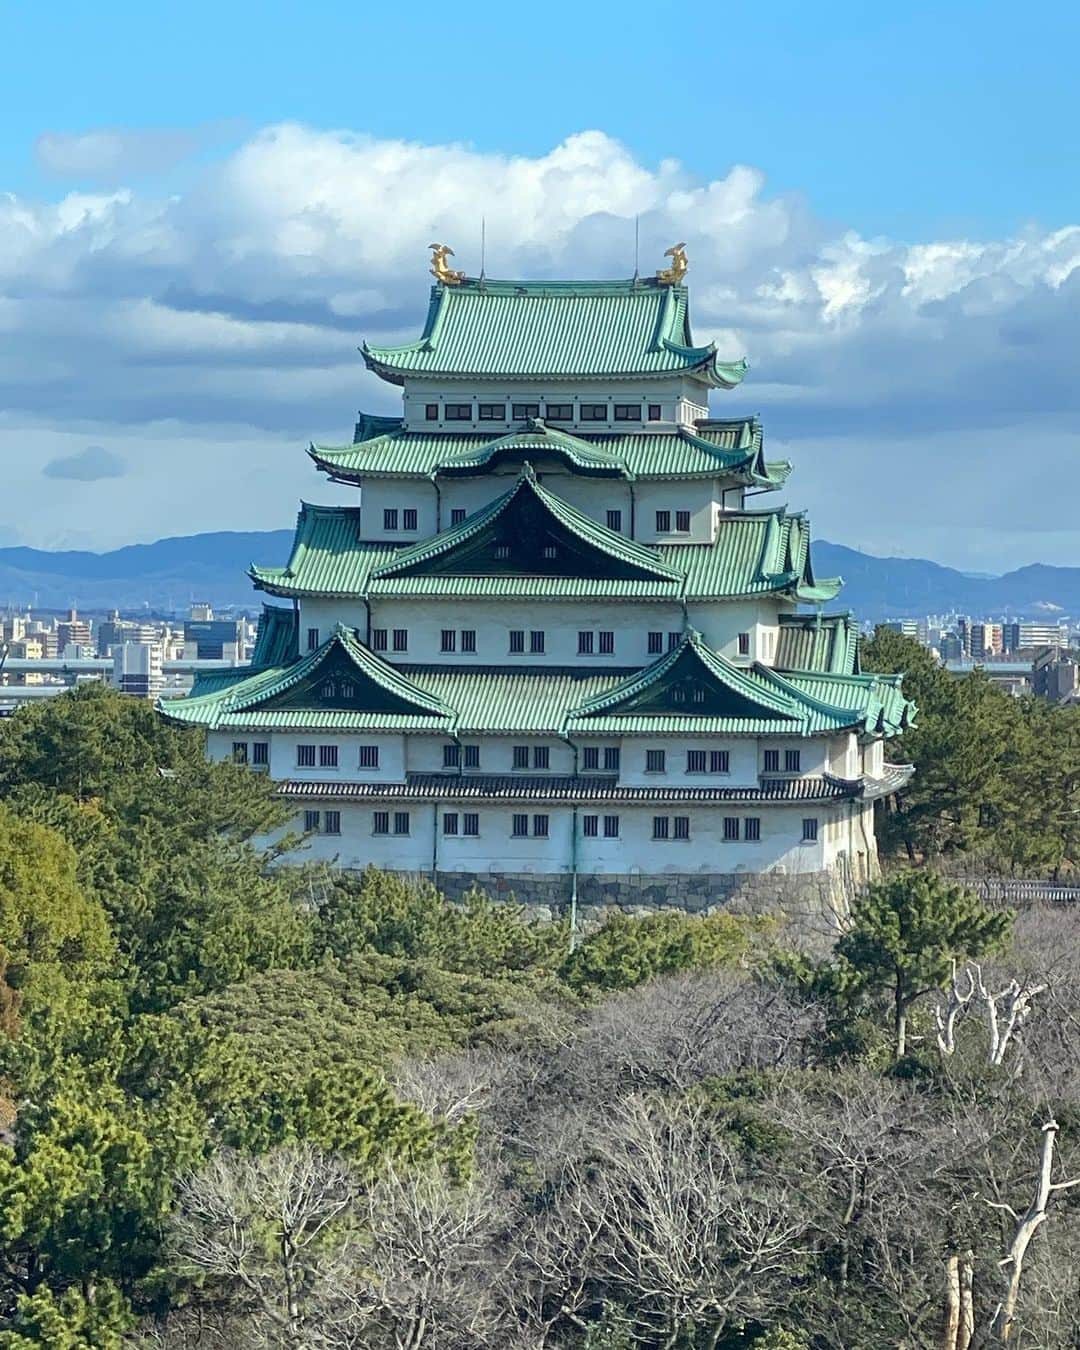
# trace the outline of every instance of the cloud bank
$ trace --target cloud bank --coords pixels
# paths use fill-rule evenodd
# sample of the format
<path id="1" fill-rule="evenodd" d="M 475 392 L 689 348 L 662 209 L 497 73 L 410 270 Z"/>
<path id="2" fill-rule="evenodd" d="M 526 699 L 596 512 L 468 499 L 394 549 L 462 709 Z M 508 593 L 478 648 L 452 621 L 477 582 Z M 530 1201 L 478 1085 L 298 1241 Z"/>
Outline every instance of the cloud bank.
<path id="1" fill-rule="evenodd" d="M 640 217 L 642 270 L 652 269 L 673 239 L 687 240 L 696 337 L 716 339 L 725 356 L 748 356 L 752 369 L 745 386 L 715 407 L 765 413 L 771 448 L 796 460 L 790 500 L 811 503 L 818 533 L 885 552 L 901 550 L 993 570 L 1036 559 L 1061 562 L 1079 539 L 1065 507 L 1047 508 L 1046 486 L 1060 504 L 1080 487 L 1076 450 L 1080 394 L 1075 355 L 1080 337 L 1080 227 L 1028 230 L 1010 239 L 905 242 L 864 237 L 819 219 L 806 199 L 769 196 L 760 170 L 740 165 L 707 182 L 673 159 L 649 167 L 601 131 L 584 131 L 537 157 L 489 155 L 461 145 L 424 145 L 282 124 L 262 131 L 168 199 L 128 188 L 72 193 L 55 203 L 0 196 L 0 401 L 8 427 L 134 435 L 165 446 L 173 435 L 252 444 L 313 436 L 346 439 L 355 408 L 392 409 L 395 393 L 365 374 L 354 349 L 361 340 L 415 337 L 426 306 L 428 240 L 447 239 L 466 271 L 479 272 L 480 216 L 486 217 L 489 276 L 627 276 L 633 269 L 634 217 Z M 226 480 L 247 485 L 244 525 L 279 525 L 292 507 L 263 465 L 231 461 L 220 468 Z M 42 139 L 57 171 L 114 173 L 134 151 L 87 137 Z M 176 473 L 175 457 L 164 452 L 141 461 L 139 489 L 151 502 L 155 473 Z M 144 538 L 175 523 L 148 505 Z M 192 529 L 221 527 L 213 507 Z"/>
<path id="2" fill-rule="evenodd" d="M 46 462 L 42 471 L 45 476 L 82 482 L 89 482 L 122 477 L 126 471 L 126 465 L 120 457 L 99 445 L 90 445 L 80 452 L 69 456 L 59 456 Z"/>

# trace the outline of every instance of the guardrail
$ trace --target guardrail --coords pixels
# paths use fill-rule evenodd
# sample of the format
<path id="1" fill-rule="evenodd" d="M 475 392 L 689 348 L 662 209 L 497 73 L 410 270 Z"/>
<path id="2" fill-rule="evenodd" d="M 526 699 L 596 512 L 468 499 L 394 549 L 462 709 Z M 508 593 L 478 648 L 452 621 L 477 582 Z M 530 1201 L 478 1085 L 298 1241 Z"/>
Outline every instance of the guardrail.
<path id="1" fill-rule="evenodd" d="M 948 880 L 973 890 L 984 900 L 1004 903 L 1019 902 L 1080 903 L 1080 884 L 1073 885 L 1047 880 L 984 876 L 980 877 L 948 876 Z"/>

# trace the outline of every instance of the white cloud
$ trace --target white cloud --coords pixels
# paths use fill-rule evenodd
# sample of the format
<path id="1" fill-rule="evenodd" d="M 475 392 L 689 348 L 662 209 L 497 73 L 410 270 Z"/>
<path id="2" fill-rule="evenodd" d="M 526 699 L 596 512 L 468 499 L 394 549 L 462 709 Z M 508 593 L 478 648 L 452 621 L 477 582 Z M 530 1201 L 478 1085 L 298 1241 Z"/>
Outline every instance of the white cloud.
<path id="1" fill-rule="evenodd" d="M 122 477 L 126 472 L 126 465 L 118 455 L 99 445 L 91 445 L 72 455 L 56 457 L 46 462 L 41 472 L 47 477 L 72 480 L 85 483 Z"/>
<path id="2" fill-rule="evenodd" d="M 897 532 L 893 481 L 940 504 L 939 481 L 959 495 L 942 506 L 951 519 L 951 556 L 935 535 L 937 557 L 962 563 L 986 552 L 986 529 L 1010 540 L 1000 565 L 1040 556 L 1040 535 L 1016 524 L 1016 502 L 1029 500 L 1039 479 L 1039 446 L 1071 444 L 1080 408 L 1074 356 L 1080 336 L 1080 227 L 994 240 L 893 241 L 828 227 L 799 198 L 770 198 L 760 171 L 740 165 L 705 183 L 674 159 L 650 168 L 600 131 L 582 132 L 538 157 L 494 155 L 463 145 L 427 145 L 284 125 L 261 131 L 174 196 L 156 197 L 135 189 L 71 194 L 57 204 L 0 197 L 0 402 L 10 420 L 72 432 L 92 424 L 103 437 L 166 421 L 178 426 L 232 428 L 244 454 L 259 434 L 304 440 L 336 425 L 345 440 L 357 405 L 385 411 L 397 395 L 365 373 L 354 350 L 360 339 L 415 336 L 425 311 L 428 241 L 448 240 L 467 272 L 479 271 L 480 217 L 486 216 L 489 275 L 625 276 L 633 267 L 634 216 L 640 216 L 642 268 L 658 266 L 673 239 L 688 240 L 696 328 L 729 355 L 748 354 L 753 370 L 743 390 L 718 401 L 726 409 L 757 408 L 797 462 L 790 499 L 814 498 L 818 530 L 840 540 Z M 83 144 L 50 142 L 46 153 L 84 178 L 110 182 L 125 163 L 137 169 L 149 141 L 119 144 L 105 131 Z M 292 505 L 252 462 L 253 491 L 268 526 L 289 517 Z M 167 469 L 143 463 L 147 535 L 165 528 L 154 511 Z M 1055 451 L 1058 501 L 1080 486 L 1073 455 Z M 926 513 L 913 512 L 911 553 L 930 537 Z M 813 446 L 829 445 L 827 484 Z M 1045 540 L 1061 562 L 1061 530 Z"/>
<path id="3" fill-rule="evenodd" d="M 35 150 L 38 163 L 48 173 L 56 177 L 88 182 L 112 184 L 166 172 L 207 146 L 227 138 L 238 129 L 232 123 L 213 123 L 197 128 L 170 129 L 99 128 L 80 133 L 44 132 L 36 139 Z"/>

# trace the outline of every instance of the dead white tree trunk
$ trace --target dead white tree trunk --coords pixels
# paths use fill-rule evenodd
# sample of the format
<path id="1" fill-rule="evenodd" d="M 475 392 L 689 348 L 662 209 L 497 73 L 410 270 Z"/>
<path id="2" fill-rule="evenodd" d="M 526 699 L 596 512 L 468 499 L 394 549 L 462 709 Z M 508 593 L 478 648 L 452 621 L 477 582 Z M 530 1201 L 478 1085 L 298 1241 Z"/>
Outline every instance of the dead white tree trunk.
<path id="1" fill-rule="evenodd" d="M 1003 1269 L 1009 1268 L 1009 1281 L 1004 1299 L 998 1306 L 990 1322 L 989 1332 L 1003 1345 L 1009 1342 L 1014 1323 L 1025 1255 L 1034 1236 L 1047 1217 L 1047 1206 L 1053 1194 L 1070 1189 L 1080 1184 L 1080 1178 L 1054 1184 L 1051 1178 L 1056 1137 L 1060 1127 L 1053 1118 L 1042 1127 L 1042 1143 L 1039 1171 L 1032 1200 L 1024 1214 L 1020 1215 L 1008 1204 L 987 1201 L 992 1207 L 1008 1213 L 1017 1223 L 1008 1253 L 999 1264 Z"/>
<path id="2" fill-rule="evenodd" d="M 974 1329 L 973 1306 L 973 1253 L 969 1251 L 963 1253 L 951 1253 L 946 1262 L 946 1308 L 942 1344 L 942 1350 L 970 1350 Z"/>
<path id="3" fill-rule="evenodd" d="M 1045 982 L 1022 984 L 1014 978 L 1001 990 L 993 993 L 987 989 L 980 966 L 972 961 L 965 968 L 966 985 L 958 976 L 954 962 L 948 1000 L 943 1007 L 939 1002 L 934 1011 L 938 1048 L 943 1055 L 952 1055 L 956 1049 L 956 1028 L 958 1020 L 971 1004 L 976 995 L 986 1011 L 989 1040 L 987 1056 L 989 1064 L 998 1068 L 1003 1064 L 1010 1045 L 1015 1041 L 1032 1008 L 1033 1000 L 1049 987 Z"/>

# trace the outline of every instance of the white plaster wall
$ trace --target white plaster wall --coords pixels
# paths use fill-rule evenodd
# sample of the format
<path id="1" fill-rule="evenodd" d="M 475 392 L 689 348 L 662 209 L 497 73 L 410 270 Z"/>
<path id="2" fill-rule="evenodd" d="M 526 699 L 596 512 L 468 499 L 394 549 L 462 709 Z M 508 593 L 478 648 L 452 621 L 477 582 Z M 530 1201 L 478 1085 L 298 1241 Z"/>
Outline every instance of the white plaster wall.
<path id="1" fill-rule="evenodd" d="M 622 738 L 620 782 L 629 785 L 658 787 L 695 786 L 758 786 L 758 768 L 757 738 L 716 737 L 680 738 L 630 736 Z M 729 755 L 729 774 L 686 774 L 687 750 L 727 750 Z M 645 769 L 648 749 L 663 749 L 666 753 L 666 772 L 650 773 Z M 603 744 L 613 742 L 579 740 L 581 746 L 592 743 Z"/>
<path id="2" fill-rule="evenodd" d="M 862 770 L 865 774 L 877 777 L 882 773 L 884 765 L 884 741 L 878 738 L 862 746 Z"/>
<path id="3" fill-rule="evenodd" d="M 361 534 L 364 539 L 392 542 L 405 547 L 436 534 L 436 494 L 432 483 L 413 480 L 371 477 L 364 480 L 361 493 Z M 384 508 L 397 509 L 400 528 L 405 507 L 417 509 L 417 529 L 408 531 L 401 528 L 391 531 L 384 530 Z"/>
<path id="4" fill-rule="evenodd" d="M 503 737 L 464 735 L 459 738 L 462 745 L 478 745 L 480 749 L 480 766 L 478 770 L 461 769 L 465 778 L 477 774 L 516 774 L 520 776 L 543 776 L 544 771 L 532 768 L 532 748 L 538 745 L 549 747 L 549 775 L 572 775 L 574 766 L 572 749 L 567 743 L 554 736 L 546 737 L 511 736 Z M 440 736 L 417 736 L 408 738 L 407 765 L 409 772 L 432 773 L 444 773 L 443 748 L 453 738 Z M 513 770 L 513 747 L 517 745 L 527 745 L 530 750 L 530 767 L 526 770 Z M 456 771 L 446 771 L 448 779 L 456 776 Z"/>
<path id="5" fill-rule="evenodd" d="M 403 413 L 407 429 L 414 431 L 452 430 L 461 431 L 507 431 L 522 423 L 511 416 L 513 403 L 540 403 L 541 415 L 546 402 L 571 403 L 576 411 L 573 421 L 553 423 L 561 429 L 585 432 L 647 426 L 655 430 L 687 425 L 708 415 L 706 390 L 698 383 L 680 377 L 635 383 L 627 381 L 579 381 L 567 382 L 511 381 L 497 382 L 451 381 L 408 377 L 404 385 Z M 582 403 L 641 403 L 644 416 L 649 404 L 661 404 L 661 421 L 636 423 L 580 421 L 576 413 Z M 446 403 L 473 402 L 474 421 L 427 421 L 426 404 L 435 403 L 442 409 Z M 506 421 L 481 421 L 475 417 L 480 403 L 506 403 Z"/>
<path id="6" fill-rule="evenodd" d="M 699 630 L 708 645 L 736 664 L 747 664 L 754 660 L 771 666 L 775 657 L 778 629 L 778 615 L 782 607 L 775 598 L 764 597 L 759 599 L 687 603 L 688 626 Z M 738 650 L 738 635 L 744 631 L 750 634 L 750 657 L 740 657 Z"/>
<path id="7" fill-rule="evenodd" d="M 478 664 L 533 666 L 575 665 L 627 667 L 643 666 L 658 659 L 647 652 L 648 631 L 683 632 L 682 607 L 672 602 L 649 604 L 610 604 L 562 600 L 558 602 L 474 600 L 455 598 L 451 601 L 379 598 L 371 602 L 373 628 L 406 628 L 409 635 L 408 653 L 384 653 L 388 661 L 467 666 Z M 578 630 L 615 631 L 615 652 L 612 656 L 577 655 Z M 477 631 L 476 654 L 440 652 L 442 627 Z M 527 647 L 530 630 L 545 632 L 545 653 L 509 654 L 509 630 L 525 629 Z"/>
<path id="8" fill-rule="evenodd" d="M 270 774 L 275 779 L 291 779 L 317 781 L 374 781 L 401 782 L 405 775 L 405 737 L 400 734 L 312 732 L 275 732 L 272 738 L 251 733 L 251 739 L 270 739 Z M 315 767 L 300 767 L 297 763 L 297 747 L 300 743 L 319 746 L 333 744 L 338 746 L 338 769 L 320 767 L 317 750 Z M 379 745 L 379 769 L 360 769 L 359 762 L 359 745 Z"/>
<path id="9" fill-rule="evenodd" d="M 361 640 L 365 639 L 367 624 L 367 608 L 361 600 L 311 599 L 300 600 L 299 644 L 301 657 L 309 650 L 308 633 L 309 628 L 318 628 L 320 644 L 328 639 L 338 622 L 359 632 Z"/>
<path id="10" fill-rule="evenodd" d="M 663 543 L 711 543 L 714 537 L 719 490 L 715 480 L 678 480 L 670 481 L 640 482 L 635 490 L 637 498 L 635 536 L 639 541 L 652 544 Z M 655 518 L 657 510 L 670 510 L 673 527 L 677 510 L 689 510 L 691 514 L 690 533 L 657 532 Z"/>

